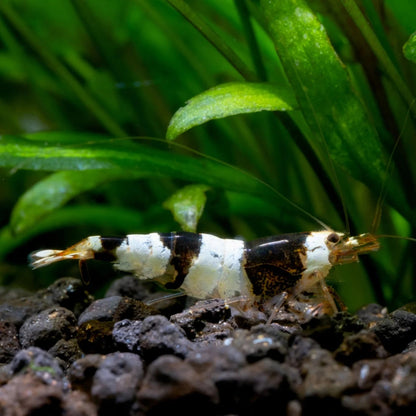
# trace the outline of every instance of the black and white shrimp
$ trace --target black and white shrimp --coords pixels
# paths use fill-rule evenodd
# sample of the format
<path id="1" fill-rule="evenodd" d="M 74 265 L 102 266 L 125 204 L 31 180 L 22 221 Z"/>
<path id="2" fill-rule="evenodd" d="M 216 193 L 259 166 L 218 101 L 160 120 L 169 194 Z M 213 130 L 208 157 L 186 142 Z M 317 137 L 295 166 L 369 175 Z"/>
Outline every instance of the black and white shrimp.
<path id="1" fill-rule="evenodd" d="M 222 298 L 227 300 L 237 297 L 243 297 L 256 304 L 260 305 L 277 296 L 287 299 L 296 299 L 306 293 L 314 293 L 318 290 L 332 310 L 337 310 L 334 301 L 325 283 L 325 279 L 332 267 L 339 264 L 357 262 L 359 255 L 379 250 L 379 243 L 376 237 L 370 234 L 364 234 L 354 237 L 341 233 L 330 231 L 318 231 L 278 235 L 247 242 L 237 239 L 224 239 L 208 234 L 201 234 L 185 232 L 134 234 L 118 237 L 91 236 L 64 250 L 40 250 L 31 254 L 31 264 L 33 268 L 42 267 L 61 260 L 72 259 L 79 260 L 81 266 L 86 260 L 95 259 L 113 262 L 115 269 L 134 274 L 140 279 L 156 281 L 167 289 L 177 289 L 197 299 Z"/>

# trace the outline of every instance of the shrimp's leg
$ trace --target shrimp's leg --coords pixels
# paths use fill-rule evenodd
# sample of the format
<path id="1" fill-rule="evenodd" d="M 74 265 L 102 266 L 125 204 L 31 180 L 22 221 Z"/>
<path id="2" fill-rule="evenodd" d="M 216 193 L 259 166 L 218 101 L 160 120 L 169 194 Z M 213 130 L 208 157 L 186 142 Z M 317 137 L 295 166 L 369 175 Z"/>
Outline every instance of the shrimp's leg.
<path id="1" fill-rule="evenodd" d="M 271 306 L 271 312 L 269 317 L 267 321 L 267 324 L 269 324 L 275 319 L 277 314 L 281 308 L 287 300 L 289 296 L 288 292 L 283 292 L 275 296 L 268 302 Z"/>
<path id="2" fill-rule="evenodd" d="M 338 308 L 335 303 L 333 296 L 326 283 L 324 279 L 320 279 L 319 282 L 322 292 L 327 303 L 331 308 L 334 314 L 338 312 Z"/>

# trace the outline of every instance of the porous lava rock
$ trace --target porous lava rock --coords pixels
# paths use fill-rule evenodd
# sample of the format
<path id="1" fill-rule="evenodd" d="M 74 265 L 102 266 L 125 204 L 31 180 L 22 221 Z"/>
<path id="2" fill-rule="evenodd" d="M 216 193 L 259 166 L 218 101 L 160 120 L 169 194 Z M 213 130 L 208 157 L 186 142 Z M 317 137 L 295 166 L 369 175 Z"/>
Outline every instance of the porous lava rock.
<path id="1" fill-rule="evenodd" d="M 229 303 L 220 299 L 201 301 L 183 298 L 163 300 L 163 294 L 142 286 L 138 280 L 130 276 L 125 276 L 112 284 L 104 298 L 94 299 L 78 279 L 70 278 L 59 279 L 49 287 L 34 293 L 0 290 L 0 416 L 56 415 L 75 416 L 121 415 L 138 416 L 168 414 L 195 415 L 248 415 L 269 413 L 295 415 L 378 415 L 414 414 L 416 410 L 416 313 L 412 305 L 390 312 L 384 307 L 376 304 L 367 305 L 354 314 L 343 312 L 335 315 L 304 318 L 283 308 L 275 312 L 271 322 L 263 311 L 235 301 Z"/>

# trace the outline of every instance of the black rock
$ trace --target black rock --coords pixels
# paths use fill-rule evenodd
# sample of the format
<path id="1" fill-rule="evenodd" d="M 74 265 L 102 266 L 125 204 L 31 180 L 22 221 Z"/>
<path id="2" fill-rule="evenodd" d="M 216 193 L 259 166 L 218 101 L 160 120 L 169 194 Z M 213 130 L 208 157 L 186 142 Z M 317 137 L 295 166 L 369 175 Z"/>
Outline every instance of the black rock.
<path id="1" fill-rule="evenodd" d="M 360 308 L 356 313 L 356 315 L 361 321 L 367 325 L 367 327 L 374 325 L 377 322 L 385 318 L 387 314 L 387 308 L 375 303 L 371 303 Z"/>
<path id="2" fill-rule="evenodd" d="M 332 355 L 329 351 L 322 349 L 312 349 L 309 354 L 302 363 L 300 369 L 300 373 L 303 380 L 301 385 L 297 387 L 297 392 L 300 397 L 304 399 L 313 399 L 326 398 L 339 399 L 345 391 L 351 388 L 356 384 L 351 369 L 335 361 Z"/>
<path id="3" fill-rule="evenodd" d="M 81 325 L 89 321 L 112 321 L 117 322 L 124 319 L 141 320 L 148 316 L 157 314 L 157 310 L 154 309 L 137 300 L 125 297 L 113 296 L 94 301 L 79 317 L 78 321 L 78 325 Z"/>
<path id="4" fill-rule="evenodd" d="M 23 322 L 31 316 L 51 307 L 57 306 L 61 306 L 71 310 L 76 317 L 92 300 L 92 296 L 87 292 L 79 279 L 69 278 L 63 278 L 57 280 L 50 286 L 31 295 L 18 298 L 14 296 L 7 298 L 0 300 L 0 320 L 7 322 L 12 323 L 19 329 Z"/>
<path id="5" fill-rule="evenodd" d="M 403 351 L 410 342 L 416 339 L 416 314 L 404 310 L 398 309 L 379 321 L 371 328 L 381 341 L 385 349 L 391 353 L 397 353 Z"/>
<path id="6" fill-rule="evenodd" d="M 0 388 L 0 415 L 5 416 L 48 415 L 52 416 L 65 414 L 64 403 L 64 393 L 60 384 L 56 383 L 46 383 L 37 377 L 32 373 L 18 374 L 5 385 Z M 80 413 L 80 416 L 88 416 L 85 414 Z M 89 416 L 94 416 L 92 412 Z"/>
<path id="7" fill-rule="evenodd" d="M 317 341 L 316 341 L 311 338 L 304 337 L 304 336 L 297 335 L 293 336 L 289 343 L 289 348 L 288 353 L 285 360 L 289 365 L 295 368 L 300 368 L 302 364 L 309 355 L 315 350 L 321 348 Z"/>
<path id="8" fill-rule="evenodd" d="M 382 372 L 385 366 L 385 360 L 371 359 L 365 359 L 356 362 L 352 367 L 354 378 L 356 381 L 357 388 L 364 391 L 371 389 L 377 381 L 381 379 Z"/>
<path id="9" fill-rule="evenodd" d="M 207 378 L 213 379 L 214 381 L 225 372 L 237 371 L 247 365 L 247 360 L 243 353 L 238 349 L 231 345 L 215 346 L 217 345 L 206 345 L 191 352 L 185 360 L 192 365 L 198 373 L 203 374 Z"/>
<path id="10" fill-rule="evenodd" d="M 117 348 L 121 351 L 125 351 L 129 352 L 138 353 L 140 349 L 139 344 L 140 333 L 142 325 L 142 321 L 133 321 L 126 319 L 115 323 L 113 328 L 112 333 L 113 340 Z"/>
<path id="11" fill-rule="evenodd" d="M 126 297 L 123 297 L 115 311 L 112 319 L 116 322 L 120 321 L 124 319 L 137 320 L 142 320 L 149 316 L 158 314 L 158 310 L 146 305 L 146 304 L 141 301 Z"/>
<path id="12" fill-rule="evenodd" d="M 88 354 L 84 357 L 79 359 L 72 363 L 72 364 L 68 370 L 67 376 L 73 388 L 84 392 L 90 395 L 91 387 L 93 382 L 93 378 L 98 368 L 101 363 L 105 358 L 105 356 L 98 354 Z"/>
<path id="13" fill-rule="evenodd" d="M 137 355 L 130 353 L 117 353 L 108 354 L 100 363 L 93 377 L 91 389 L 91 394 L 93 398 L 98 404 L 100 414 L 114 414 L 117 412 L 126 412 L 135 399 L 135 396 L 144 374 L 143 367 L 141 360 Z"/>
<path id="14" fill-rule="evenodd" d="M 230 317 L 231 316 L 231 312 L 225 301 L 221 299 L 211 299 L 209 300 L 199 301 L 192 306 L 181 313 L 175 314 L 170 317 L 171 322 L 181 327 L 191 339 L 195 338 L 206 327 L 207 323 L 218 323 Z"/>
<path id="15" fill-rule="evenodd" d="M 148 317 L 142 321 L 134 321 L 124 320 L 115 324 L 113 331 L 113 339 L 117 348 L 123 351 L 137 352 L 148 362 L 153 360 L 162 355 L 171 354 L 181 357 L 185 357 L 193 348 L 193 344 L 187 339 L 183 330 L 170 322 L 167 318 L 161 315 L 156 315 Z"/>
<path id="16" fill-rule="evenodd" d="M 147 415 L 175 414 L 188 415 L 209 415 L 216 414 L 215 409 L 218 402 L 218 392 L 212 381 L 203 377 L 188 363 L 175 356 L 169 355 L 164 355 L 152 362 L 149 367 L 137 396 L 139 404 L 139 409 Z"/>
<path id="17" fill-rule="evenodd" d="M 83 354 L 78 344 L 77 339 L 74 338 L 69 340 L 61 339 L 51 348 L 48 351 L 51 355 L 60 360 L 60 364 L 61 364 L 63 368 L 67 368 L 75 361 L 80 358 Z"/>
<path id="18" fill-rule="evenodd" d="M 76 316 L 69 310 L 62 307 L 52 307 L 29 317 L 20 328 L 19 335 L 20 342 L 23 348 L 26 348 L 30 346 L 36 346 L 46 350 L 52 347 L 57 342 L 62 339 L 67 340 L 71 338 L 76 333 Z"/>
<path id="19" fill-rule="evenodd" d="M 358 414 L 381 415 L 407 415 L 414 414 L 416 410 L 416 352 L 412 351 L 405 354 L 398 354 L 390 357 L 382 361 L 378 360 L 365 360 L 354 365 L 353 369 L 358 379 L 358 385 L 362 390 L 358 392 L 353 390 L 353 394 L 346 394 L 342 399 L 342 404 L 344 408 L 351 413 Z"/>
<path id="20" fill-rule="evenodd" d="M 87 291 L 85 286 L 80 279 L 68 277 L 58 279 L 46 289 L 38 292 L 38 297 L 45 299 L 51 304 L 56 304 L 65 308 L 69 309 L 78 317 L 83 310 L 94 300 L 93 296 Z"/>
<path id="21" fill-rule="evenodd" d="M 267 357 L 278 361 L 282 361 L 288 352 L 288 345 L 289 335 L 281 331 L 280 328 L 269 325 L 262 324 L 251 328 L 251 331 L 243 330 L 239 330 L 235 331 L 232 341 L 232 345 L 244 353 L 248 362 L 254 362 Z"/>
<path id="22" fill-rule="evenodd" d="M 9 322 L 0 321 L 0 363 L 6 363 L 10 362 L 15 354 L 20 350 L 20 346 L 17 332 L 16 328 L 14 324 Z"/>
<path id="23" fill-rule="evenodd" d="M 358 332 L 362 329 L 364 329 L 364 323 L 355 316 L 351 315 L 346 312 L 340 312 L 333 316 L 325 315 L 313 318 L 304 324 L 302 326 L 303 330 L 302 334 L 314 339 L 324 348 L 333 351 L 337 349 L 343 341 L 344 337 L 350 334 L 354 334 Z"/>
<path id="24" fill-rule="evenodd" d="M 89 321 L 113 321 L 114 314 L 123 298 L 119 296 L 106 297 L 108 298 L 99 299 L 90 304 L 89 307 L 82 312 L 78 319 L 78 325 L 80 326 L 85 323 Z"/>
<path id="25" fill-rule="evenodd" d="M 220 393 L 220 401 L 223 412 L 242 415 L 265 414 L 270 413 L 271 408 L 274 414 L 285 414 L 285 410 L 289 401 L 295 397 L 294 392 L 290 390 L 290 386 L 289 379 L 293 376 L 289 375 L 292 370 L 286 365 L 267 358 L 261 360 L 246 366 L 236 371 L 230 371 L 224 372 L 216 378 L 216 385 Z"/>
<path id="26" fill-rule="evenodd" d="M 172 354 L 181 357 L 187 356 L 193 348 L 192 342 L 188 340 L 183 330 L 170 322 L 167 318 L 161 315 L 157 315 L 148 317 L 142 321 L 142 325 L 140 329 L 139 340 L 139 350 L 142 357 L 147 361 L 152 361 L 161 355 Z"/>
<path id="27" fill-rule="evenodd" d="M 334 353 L 335 358 L 339 361 L 347 365 L 351 365 L 359 360 L 370 358 L 384 358 L 388 356 L 388 354 L 377 335 L 373 332 L 368 330 L 363 330 L 356 334 L 346 336 L 341 344 Z"/>
<path id="28" fill-rule="evenodd" d="M 52 384 L 63 379 L 64 374 L 62 369 L 52 355 L 45 351 L 37 347 L 30 347 L 30 348 L 19 351 L 14 357 L 10 364 L 10 371 L 14 374 L 30 373 L 34 375 L 45 383 L 48 384 Z"/>

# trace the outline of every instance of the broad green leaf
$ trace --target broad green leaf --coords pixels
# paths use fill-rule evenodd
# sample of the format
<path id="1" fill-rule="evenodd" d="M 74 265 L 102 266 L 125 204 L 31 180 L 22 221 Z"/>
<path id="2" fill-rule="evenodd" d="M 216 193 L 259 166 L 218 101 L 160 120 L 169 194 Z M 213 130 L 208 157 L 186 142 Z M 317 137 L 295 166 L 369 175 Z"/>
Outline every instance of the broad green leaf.
<path id="1" fill-rule="evenodd" d="M 354 177 L 377 191 L 381 189 L 386 170 L 386 159 L 378 135 L 367 114 L 366 108 L 362 104 L 355 92 L 345 67 L 334 50 L 327 36 L 325 29 L 304 0 L 260 0 L 269 31 L 280 59 L 295 93 L 304 117 L 309 126 L 314 142 L 324 142 L 324 147 L 328 149 L 330 158 L 340 165 Z M 411 211 L 400 188 L 394 184 L 387 196 L 390 203 L 409 218 Z"/>
<path id="2" fill-rule="evenodd" d="M 132 174 L 118 170 L 116 171 L 108 170 L 86 171 L 63 171 L 54 173 L 42 180 L 38 182 L 22 195 L 14 207 L 11 216 L 10 225 L 13 232 L 17 234 L 22 232 L 36 224 L 42 218 L 63 205 L 76 195 L 94 188 L 105 182 L 122 178 L 131 178 Z"/>
<path id="3" fill-rule="evenodd" d="M 309 213 L 297 206 L 276 190 L 245 171 L 211 158 L 196 154 L 192 156 L 183 154 L 173 150 L 184 150 L 181 146 L 171 144 L 169 150 L 121 141 L 117 141 L 117 147 L 107 140 L 89 145 L 67 145 L 63 146 L 49 145 L 15 136 L 2 136 L 0 140 L 0 167 L 6 167 L 15 170 L 21 169 L 47 171 L 101 171 L 107 179 L 124 177 L 137 178 L 144 178 L 169 177 L 207 185 L 223 189 L 255 195 L 262 199 L 270 201 L 285 210 L 291 209 L 296 206 L 298 213 L 316 221 Z M 77 191 L 82 192 L 82 185 L 70 184 L 68 194 L 60 197 L 62 203 L 76 195 Z M 91 180 L 86 188 L 92 184 L 94 180 L 99 181 L 99 175 Z M 156 142 L 166 147 L 166 142 L 156 141 Z M 25 217 L 25 222 L 34 221 Z M 64 177 L 68 183 L 68 176 Z M 56 189 L 60 189 L 55 183 Z"/>
<path id="4" fill-rule="evenodd" d="M 163 206 L 171 211 L 175 219 L 181 226 L 184 231 L 196 232 L 198 222 L 203 212 L 206 202 L 206 193 L 210 188 L 205 185 L 196 184 L 194 185 L 189 185 L 177 191 L 168 199 L 164 202 Z"/>
<path id="5" fill-rule="evenodd" d="M 0 166 L 15 169 L 49 171 L 101 171 L 106 178 L 134 177 L 168 177 L 175 178 L 255 195 L 265 199 L 279 201 L 285 205 L 279 194 L 266 184 L 244 171 L 211 158 L 185 155 L 173 150 L 183 148 L 176 145 L 170 150 L 136 144 L 130 145 L 125 142 L 119 142 L 117 147 L 107 141 L 97 142 L 93 145 L 68 145 L 64 146 L 46 145 L 37 141 L 31 141 L 17 136 L 2 136 L 0 140 Z M 60 197 L 61 201 L 67 200 L 83 190 L 83 185 L 70 183 L 70 173 L 65 173 L 57 178 L 65 181 L 62 188 L 70 187 L 64 191 L 69 193 Z M 85 189 L 91 186 L 94 181 L 100 181 L 99 172 L 95 172 L 89 183 L 85 184 Z M 32 199 L 39 193 L 39 188 L 26 198 Z M 54 185 L 59 192 L 59 180 Z M 82 177 L 82 173 L 77 172 L 77 178 Z M 50 180 L 55 181 L 56 176 Z"/>
<path id="6" fill-rule="evenodd" d="M 288 111 L 293 110 L 296 106 L 296 99 L 290 91 L 282 87 L 267 83 L 233 82 L 219 85 L 204 92 L 190 99 L 185 106 L 179 109 L 174 115 L 170 121 L 166 135 L 167 140 L 172 140 L 189 129 L 207 122 L 211 120 L 244 113 L 250 113 L 262 111 Z"/>
<path id="7" fill-rule="evenodd" d="M 140 145 L 122 146 L 123 142 L 118 142 L 117 147 L 106 141 L 96 142 L 92 145 L 71 145 L 63 146 L 45 145 L 41 143 L 14 136 L 2 136 L 0 140 L 0 166 L 18 169 L 49 171 L 61 171 L 112 170 L 114 175 L 119 174 L 123 171 L 136 175 L 151 177 L 170 177 L 199 182 L 224 188 L 229 187 L 250 193 L 264 194 L 271 191 L 268 187 L 249 174 L 239 169 L 213 159 L 186 155 L 176 152 L 148 146 Z"/>
<path id="8" fill-rule="evenodd" d="M 410 37 L 406 43 L 404 44 L 403 49 L 404 56 L 409 60 L 415 63 L 416 63 L 416 32 L 410 36 Z"/>

